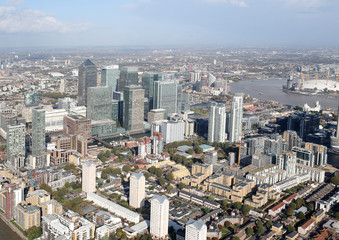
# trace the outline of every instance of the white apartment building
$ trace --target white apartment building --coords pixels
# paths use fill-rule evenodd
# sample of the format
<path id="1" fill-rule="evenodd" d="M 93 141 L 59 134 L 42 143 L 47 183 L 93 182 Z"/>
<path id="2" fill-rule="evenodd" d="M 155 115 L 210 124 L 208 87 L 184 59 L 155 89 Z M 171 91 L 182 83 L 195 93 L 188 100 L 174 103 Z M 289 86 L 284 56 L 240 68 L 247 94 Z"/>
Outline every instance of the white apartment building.
<path id="1" fill-rule="evenodd" d="M 129 199 L 129 205 L 134 208 L 140 208 L 144 205 L 145 191 L 145 178 L 143 174 L 141 173 L 132 173 L 130 179 Z"/>
<path id="2" fill-rule="evenodd" d="M 203 220 L 200 219 L 196 221 L 190 219 L 187 224 L 186 227 L 185 236 L 185 240 L 206 240 L 207 238 L 207 227 Z"/>
<path id="3" fill-rule="evenodd" d="M 154 196 L 151 200 L 151 206 L 150 227 L 150 234 L 158 238 L 165 238 L 168 234 L 169 211 L 169 202 L 166 196 L 165 195 L 159 196 L 161 195 L 154 195 Z"/>
<path id="4" fill-rule="evenodd" d="M 82 169 L 82 191 L 86 192 L 87 193 L 96 191 L 96 166 L 94 162 L 87 161 L 83 164 Z"/>

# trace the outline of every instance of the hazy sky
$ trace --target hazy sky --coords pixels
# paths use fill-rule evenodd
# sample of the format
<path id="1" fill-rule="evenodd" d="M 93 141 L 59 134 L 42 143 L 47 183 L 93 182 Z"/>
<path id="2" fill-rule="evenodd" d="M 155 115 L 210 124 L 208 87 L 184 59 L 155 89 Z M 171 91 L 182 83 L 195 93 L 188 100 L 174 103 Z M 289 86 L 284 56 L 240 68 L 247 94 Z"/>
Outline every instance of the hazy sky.
<path id="1" fill-rule="evenodd" d="M 89 0 L 0 0 L 0 47 L 27 46 L 71 46 L 124 46 L 128 45 L 139 46 L 171 46 L 183 45 L 227 47 L 270 46 L 305 47 L 337 47 L 339 43 L 339 0 Z"/>

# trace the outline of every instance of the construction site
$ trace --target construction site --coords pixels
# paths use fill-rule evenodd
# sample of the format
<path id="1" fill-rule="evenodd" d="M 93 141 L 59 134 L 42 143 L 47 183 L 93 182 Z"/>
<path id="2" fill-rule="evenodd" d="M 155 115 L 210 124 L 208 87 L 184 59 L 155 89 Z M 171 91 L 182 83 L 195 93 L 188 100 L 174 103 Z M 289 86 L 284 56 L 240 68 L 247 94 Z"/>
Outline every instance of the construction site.
<path id="1" fill-rule="evenodd" d="M 317 94 L 321 94 L 325 92 L 333 92 L 331 93 L 339 92 L 339 72 L 333 72 L 331 75 L 329 71 L 327 74 L 316 72 L 307 73 L 300 72 L 298 77 L 295 81 L 292 74 L 287 81 L 287 84 L 283 86 L 283 91 L 301 94 L 313 95 Z"/>

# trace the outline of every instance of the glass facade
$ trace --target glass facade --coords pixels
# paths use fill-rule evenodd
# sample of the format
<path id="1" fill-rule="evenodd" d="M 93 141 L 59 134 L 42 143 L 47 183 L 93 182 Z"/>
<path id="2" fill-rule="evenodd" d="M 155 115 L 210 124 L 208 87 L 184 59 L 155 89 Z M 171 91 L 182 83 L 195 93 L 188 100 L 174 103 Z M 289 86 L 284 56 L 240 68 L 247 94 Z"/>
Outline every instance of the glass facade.
<path id="1" fill-rule="evenodd" d="M 24 103 L 26 107 L 29 106 L 29 107 L 34 106 L 38 106 L 40 103 L 40 95 L 41 97 L 40 91 L 29 91 L 24 94 Z"/>
<path id="2" fill-rule="evenodd" d="M 88 59 L 82 63 L 79 67 L 78 84 L 78 106 L 87 106 L 87 90 L 89 87 L 93 87 L 97 86 L 97 69 L 96 65 L 90 60 Z"/>
<path id="3" fill-rule="evenodd" d="M 112 88 L 110 87 L 91 87 L 86 91 L 88 91 L 87 96 L 87 117 L 93 120 L 108 120 L 112 119 Z"/>
<path id="4" fill-rule="evenodd" d="M 32 154 L 35 155 L 39 155 L 45 152 L 45 144 L 46 146 L 45 137 L 45 109 L 39 108 L 35 108 L 33 109 L 32 110 Z"/>
<path id="5" fill-rule="evenodd" d="M 120 72 L 120 78 L 118 84 L 118 91 L 123 91 L 125 87 L 132 85 L 138 85 L 138 68 L 136 67 L 123 67 Z"/>
<path id="6" fill-rule="evenodd" d="M 143 90 L 141 86 L 132 85 L 125 88 L 124 93 L 124 97 L 123 122 L 123 126 L 127 131 L 134 132 L 141 132 L 143 131 L 144 109 L 144 88 Z"/>
<path id="7" fill-rule="evenodd" d="M 179 113 L 181 112 L 182 106 L 182 86 L 175 81 L 157 81 L 153 83 L 155 84 L 154 85 L 154 86 L 153 109 L 157 109 L 161 108 L 166 110 L 166 114 Z"/>
<path id="8" fill-rule="evenodd" d="M 153 98 L 154 90 L 154 82 L 157 81 L 161 81 L 162 79 L 162 75 L 157 73 L 144 73 L 142 77 L 142 87 L 144 88 L 145 92 L 145 97 L 148 98 Z"/>
<path id="9" fill-rule="evenodd" d="M 17 169 L 24 166 L 25 152 L 25 132 L 26 132 L 24 123 L 19 125 L 13 126 L 8 126 L 7 137 L 7 160 L 13 168 Z"/>
<path id="10" fill-rule="evenodd" d="M 120 72 L 119 70 L 119 66 L 117 65 L 113 65 L 111 66 L 105 66 L 101 68 L 101 86 L 110 86 L 114 92 L 115 91 L 118 90 L 117 89 Z"/>

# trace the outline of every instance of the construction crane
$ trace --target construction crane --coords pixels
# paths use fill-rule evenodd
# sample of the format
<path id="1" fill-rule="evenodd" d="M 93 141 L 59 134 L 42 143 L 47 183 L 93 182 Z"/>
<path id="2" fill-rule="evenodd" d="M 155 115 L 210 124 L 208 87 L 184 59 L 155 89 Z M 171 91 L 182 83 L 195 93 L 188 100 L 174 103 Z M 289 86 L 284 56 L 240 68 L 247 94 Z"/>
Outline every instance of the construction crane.
<path id="1" fill-rule="evenodd" d="M 302 83 L 304 83 L 304 77 L 302 71 L 301 74 Z"/>
<path id="2" fill-rule="evenodd" d="M 328 85 L 329 76 L 329 72 L 328 70 L 327 76 L 326 85 Z"/>
<path id="3" fill-rule="evenodd" d="M 235 144 L 235 145 L 238 149 L 238 166 L 240 166 L 241 155 L 241 151 L 242 143 L 240 142 L 238 143 Z"/>

